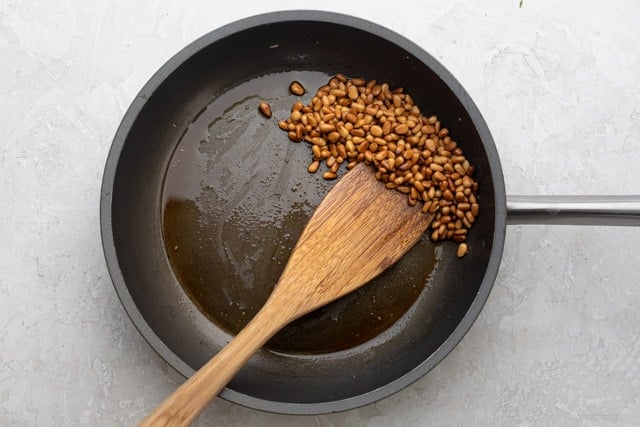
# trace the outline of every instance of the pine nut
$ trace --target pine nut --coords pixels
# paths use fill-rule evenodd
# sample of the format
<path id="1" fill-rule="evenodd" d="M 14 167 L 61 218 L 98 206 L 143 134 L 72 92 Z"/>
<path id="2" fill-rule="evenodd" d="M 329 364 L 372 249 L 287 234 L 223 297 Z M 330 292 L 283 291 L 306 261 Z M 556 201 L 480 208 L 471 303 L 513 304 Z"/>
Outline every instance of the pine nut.
<path id="1" fill-rule="evenodd" d="M 430 169 L 434 172 L 440 172 L 444 171 L 444 168 L 440 165 L 436 163 L 431 163 L 429 166 Z M 440 180 L 442 180 L 441 178 Z"/>
<path id="2" fill-rule="evenodd" d="M 466 243 L 460 243 L 457 250 L 456 254 L 458 258 L 461 258 L 465 256 L 468 250 L 468 247 Z"/>
<path id="3" fill-rule="evenodd" d="M 321 117 L 323 122 L 327 122 L 327 123 L 335 119 L 336 115 L 333 113 L 324 113 Z"/>
<path id="4" fill-rule="evenodd" d="M 465 217 L 470 224 L 472 224 L 475 222 L 475 218 L 471 211 L 466 211 L 465 213 Z"/>
<path id="5" fill-rule="evenodd" d="M 300 111 L 299 110 L 295 110 L 291 112 L 290 117 L 290 118 L 293 123 L 296 123 L 300 121 L 302 117 L 302 115 Z"/>
<path id="6" fill-rule="evenodd" d="M 320 163 L 317 159 L 316 161 L 313 161 L 308 167 L 308 172 L 311 173 L 315 173 L 319 169 Z"/>
<path id="7" fill-rule="evenodd" d="M 318 121 L 313 114 L 308 114 L 306 115 L 308 124 L 313 127 L 317 126 L 318 122 Z"/>
<path id="8" fill-rule="evenodd" d="M 335 130 L 335 126 L 333 124 L 322 122 L 320 122 L 318 126 L 321 132 L 326 133 L 327 133 L 331 132 Z"/>
<path id="9" fill-rule="evenodd" d="M 452 240 L 456 243 L 461 243 L 466 241 L 466 236 L 464 235 L 457 235 L 454 233 L 452 237 Z"/>
<path id="10" fill-rule="evenodd" d="M 357 129 L 353 129 L 350 131 L 351 135 L 361 137 L 365 137 L 366 135 L 365 131 L 363 129 L 359 128 Z"/>
<path id="11" fill-rule="evenodd" d="M 327 140 L 328 139 L 330 143 L 336 143 L 340 138 L 340 133 L 335 131 L 331 131 L 327 136 Z"/>
<path id="12" fill-rule="evenodd" d="M 376 107 L 367 105 L 365 108 L 365 111 L 367 115 L 372 117 L 375 116 L 378 110 Z"/>
<path id="13" fill-rule="evenodd" d="M 336 147 L 337 152 L 339 156 L 340 157 L 344 160 L 347 156 L 347 152 L 345 146 L 346 145 L 339 143 Z"/>
<path id="14" fill-rule="evenodd" d="M 381 127 L 377 125 L 375 125 L 370 128 L 370 130 L 371 134 L 376 137 L 380 137 L 383 135 L 383 131 Z"/>
<path id="15" fill-rule="evenodd" d="M 258 107 L 260 111 L 265 117 L 270 118 L 272 115 L 272 111 L 270 106 L 267 102 L 263 101 L 262 101 L 259 103 L 259 107 Z"/>
<path id="16" fill-rule="evenodd" d="M 326 172 L 324 173 L 323 174 L 323 178 L 327 180 L 332 180 L 336 178 L 337 178 L 337 174 L 334 172 Z"/>
<path id="17" fill-rule="evenodd" d="M 290 84 L 289 88 L 290 92 L 295 95 L 299 96 L 303 95 L 306 91 L 304 87 L 298 82 L 294 81 Z"/>
<path id="18" fill-rule="evenodd" d="M 354 144 L 352 140 L 347 140 L 345 144 L 346 149 L 348 153 L 352 153 L 356 151 L 355 145 Z"/>
<path id="19" fill-rule="evenodd" d="M 358 113 L 360 113 L 364 112 L 365 108 L 365 105 L 361 103 L 356 102 L 352 104 L 352 108 Z"/>
<path id="20" fill-rule="evenodd" d="M 394 128 L 394 132 L 400 135 L 403 135 L 407 133 L 409 129 L 407 125 L 405 124 L 400 124 Z"/>
<path id="21" fill-rule="evenodd" d="M 358 97 L 358 90 L 356 86 L 352 85 L 353 86 L 349 86 L 348 91 L 348 97 L 353 100 L 357 99 Z"/>
<path id="22" fill-rule="evenodd" d="M 433 178 L 437 181 L 438 181 L 442 182 L 446 180 L 446 178 L 440 171 L 436 171 L 435 173 L 434 171 Z"/>

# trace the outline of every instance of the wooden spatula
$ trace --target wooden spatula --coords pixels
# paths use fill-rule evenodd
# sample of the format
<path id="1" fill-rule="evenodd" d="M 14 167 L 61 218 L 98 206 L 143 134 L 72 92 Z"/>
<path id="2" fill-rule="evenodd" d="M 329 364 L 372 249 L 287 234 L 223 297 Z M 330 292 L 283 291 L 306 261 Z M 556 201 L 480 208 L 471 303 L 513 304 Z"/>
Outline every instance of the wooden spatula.
<path id="1" fill-rule="evenodd" d="M 370 167 L 360 164 L 344 176 L 325 197 L 306 226 L 272 294 L 263 307 L 242 331 L 225 347 L 153 411 L 140 425 L 145 426 L 188 425 L 262 346 L 283 327 L 294 320 L 359 288 L 400 259 L 418 240 L 428 227 L 433 217 L 422 213 L 420 208 L 408 206 L 406 196 L 396 191 L 390 191 L 376 179 Z"/>

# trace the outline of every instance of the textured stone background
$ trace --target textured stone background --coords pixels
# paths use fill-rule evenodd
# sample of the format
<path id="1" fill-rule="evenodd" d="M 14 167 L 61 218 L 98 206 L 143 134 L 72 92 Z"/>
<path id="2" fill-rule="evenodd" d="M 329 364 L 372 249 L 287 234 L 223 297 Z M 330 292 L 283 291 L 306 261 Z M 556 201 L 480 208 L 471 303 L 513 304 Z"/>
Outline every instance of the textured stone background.
<path id="1" fill-rule="evenodd" d="M 92 426 L 133 425 L 183 380 L 141 340 L 116 298 L 104 263 L 99 236 L 99 190 L 103 167 L 112 137 L 128 105 L 153 72 L 183 46 L 216 27 L 258 12 L 310 6 L 298 1 L 236 1 L 225 4 L 209 1 L 1 1 L 0 15 L 0 426 L 88 425 Z M 407 389 L 376 404 L 344 413 L 312 417 L 297 417 L 266 414 L 217 400 L 201 416 L 200 425 L 298 426 L 545 425 L 631 425 L 640 422 L 640 315 L 639 228 L 511 226 L 508 231 L 504 258 L 496 285 L 482 314 L 462 343 L 431 373 Z M 487 119 L 502 159 L 509 194 L 640 194 L 640 4 L 632 1 L 566 2 L 525 0 L 521 9 L 517 0 L 478 2 L 378 2 L 326 0 L 316 7 L 356 15 L 378 22 L 417 42 L 441 61 L 465 86 Z"/>

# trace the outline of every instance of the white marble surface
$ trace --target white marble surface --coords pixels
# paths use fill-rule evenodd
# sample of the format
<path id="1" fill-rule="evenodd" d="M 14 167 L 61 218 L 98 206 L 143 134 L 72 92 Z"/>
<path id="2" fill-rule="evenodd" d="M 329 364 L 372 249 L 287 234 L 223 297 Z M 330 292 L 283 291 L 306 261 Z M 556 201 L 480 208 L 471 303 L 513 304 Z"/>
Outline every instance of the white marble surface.
<path id="1" fill-rule="evenodd" d="M 106 155 L 118 123 L 132 99 L 155 70 L 187 43 L 221 25 L 258 12 L 313 6 L 299 1 L 239 1 L 229 2 L 156 0 L 144 1 L 0 1 L 0 402 L 0 426 L 133 425 L 182 381 L 141 339 L 116 298 L 103 260 L 99 232 L 99 189 Z M 200 425 L 259 426 L 586 425 L 637 425 L 640 421 L 640 230 L 636 228 L 516 226 L 508 228 L 505 254 L 496 285 L 480 317 L 464 340 L 435 370 L 409 388 L 378 403 L 343 413 L 311 417 L 265 414 L 216 399 L 201 416 Z M 417 42 L 447 66 L 473 96 L 493 132 L 502 159 L 509 194 L 640 194 L 640 4 L 631 0 L 566 2 L 526 0 L 520 9 L 517 0 L 478 2 L 377 2 L 324 0 L 313 7 L 357 15 L 382 24 Z"/>

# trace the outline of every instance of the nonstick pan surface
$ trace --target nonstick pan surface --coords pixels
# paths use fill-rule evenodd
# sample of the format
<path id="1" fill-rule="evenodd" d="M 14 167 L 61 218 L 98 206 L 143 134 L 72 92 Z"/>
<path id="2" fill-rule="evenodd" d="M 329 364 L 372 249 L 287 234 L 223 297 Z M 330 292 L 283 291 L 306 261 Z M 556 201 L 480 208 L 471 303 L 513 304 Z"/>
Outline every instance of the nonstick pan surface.
<path id="1" fill-rule="evenodd" d="M 270 341 L 229 384 L 220 397 L 246 406 L 274 412 L 300 414 L 335 412 L 371 403 L 400 390 L 427 373 L 463 338 L 484 305 L 497 273 L 504 241 L 506 214 L 504 184 L 497 152 L 484 120 L 464 89 L 438 62 L 415 44 L 377 25 L 351 17 L 323 12 L 297 11 L 261 15 L 233 23 L 203 36 L 170 59 L 145 85 L 125 115 L 115 137 L 106 165 L 101 198 L 101 221 L 104 251 L 114 286 L 129 316 L 149 344 L 176 370 L 188 377 L 226 344 L 266 300 L 310 214 L 333 183 L 305 171 L 311 155 L 305 143 L 293 144 L 275 123 L 287 117 L 292 104 L 299 99 L 288 92 L 288 84 L 297 79 L 309 92 L 299 98 L 305 103 L 333 74 L 342 73 L 405 87 L 425 114 L 436 114 L 476 167 L 481 212 L 469 235 L 470 254 L 457 260 L 453 243 L 432 244 L 426 236 L 402 261 L 359 291 L 295 322 Z M 268 120 L 257 112 L 260 100 L 270 102 L 274 116 Z"/>

